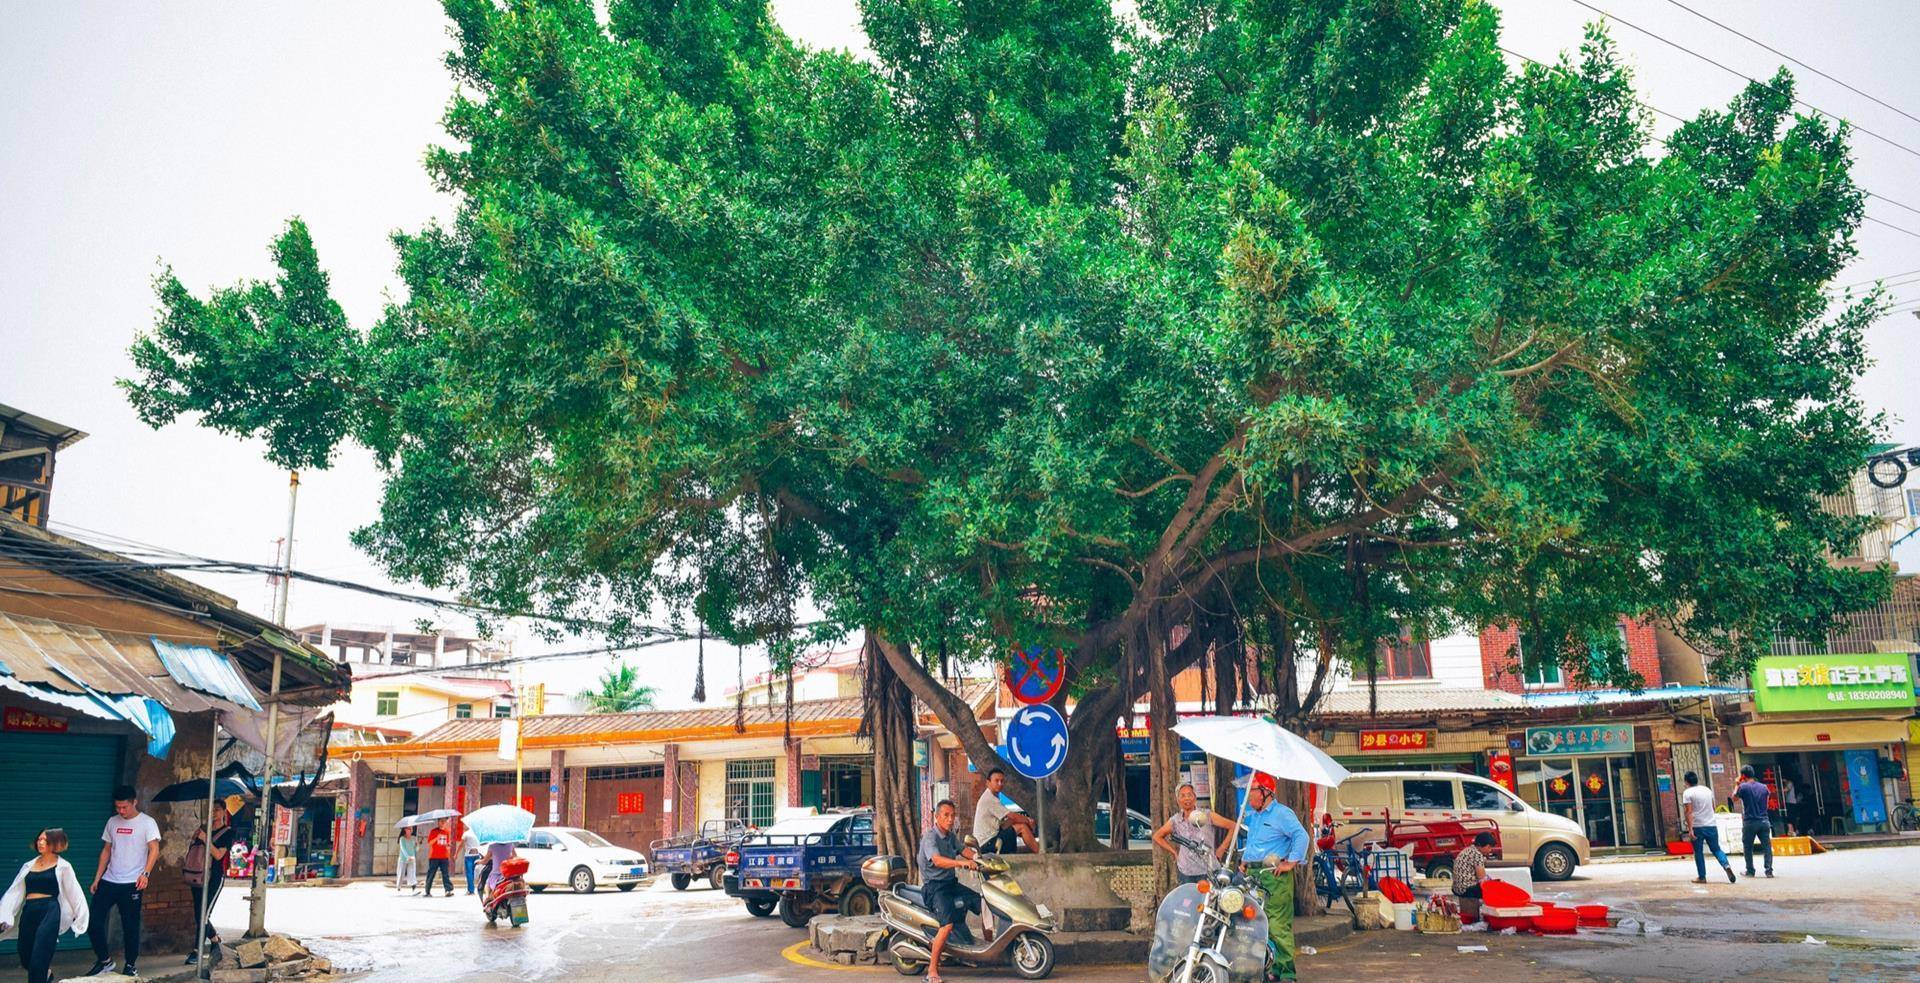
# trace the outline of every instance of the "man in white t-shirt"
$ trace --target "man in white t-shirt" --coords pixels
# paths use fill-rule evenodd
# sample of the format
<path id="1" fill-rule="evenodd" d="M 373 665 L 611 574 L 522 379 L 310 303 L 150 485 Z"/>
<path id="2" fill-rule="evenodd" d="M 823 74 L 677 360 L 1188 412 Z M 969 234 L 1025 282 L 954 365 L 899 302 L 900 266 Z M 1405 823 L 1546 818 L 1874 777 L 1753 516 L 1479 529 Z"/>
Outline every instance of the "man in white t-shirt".
<path id="1" fill-rule="evenodd" d="M 1714 794 L 1711 789 L 1700 784 L 1696 773 L 1688 772 L 1683 776 L 1688 786 L 1681 795 L 1681 822 L 1683 836 L 1691 835 L 1697 874 L 1695 883 L 1706 883 L 1705 851 L 1709 848 L 1722 867 L 1729 882 L 1734 884 L 1736 877 L 1719 842 L 1719 833 L 1716 819 Z"/>
<path id="2" fill-rule="evenodd" d="M 114 791 L 115 811 L 103 830 L 103 846 L 91 892 L 89 936 L 97 961 L 87 975 L 101 975 L 115 971 L 115 963 L 109 956 L 109 925 L 106 915 L 117 907 L 122 927 L 125 958 L 124 975 L 137 975 L 137 961 L 140 950 L 143 895 L 159 856 L 160 833 L 156 821 L 138 810 L 137 794 L 133 786 L 123 785 Z"/>
<path id="3" fill-rule="evenodd" d="M 1015 813 L 1000 797 L 1005 785 L 1005 771 L 996 767 L 988 772 L 986 784 L 977 801 L 973 826 L 973 835 L 982 852 L 1009 854 L 1016 852 L 1016 842 L 1024 840 L 1030 852 L 1038 853 L 1038 843 L 1033 831 L 1033 821 L 1023 813 Z"/>

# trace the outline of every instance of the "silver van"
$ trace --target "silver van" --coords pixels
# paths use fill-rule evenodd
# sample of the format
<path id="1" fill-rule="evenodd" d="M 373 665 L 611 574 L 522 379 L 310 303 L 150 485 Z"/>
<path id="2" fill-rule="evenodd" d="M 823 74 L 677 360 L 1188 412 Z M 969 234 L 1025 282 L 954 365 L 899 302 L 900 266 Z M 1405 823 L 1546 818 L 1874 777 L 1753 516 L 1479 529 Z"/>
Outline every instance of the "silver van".
<path id="1" fill-rule="evenodd" d="M 1335 819 L 1337 840 L 1368 828 L 1383 835 L 1387 823 L 1491 818 L 1500 828 L 1500 857 L 1489 857 L 1489 866 L 1531 866 L 1536 880 L 1566 880 L 1579 865 L 1591 862 L 1591 846 L 1583 830 L 1571 819 L 1540 811 L 1486 778 L 1446 771 L 1384 771 L 1353 774 L 1332 793 L 1323 811 Z M 1431 859 L 1425 872 L 1430 877 L 1451 878 L 1451 857 Z"/>

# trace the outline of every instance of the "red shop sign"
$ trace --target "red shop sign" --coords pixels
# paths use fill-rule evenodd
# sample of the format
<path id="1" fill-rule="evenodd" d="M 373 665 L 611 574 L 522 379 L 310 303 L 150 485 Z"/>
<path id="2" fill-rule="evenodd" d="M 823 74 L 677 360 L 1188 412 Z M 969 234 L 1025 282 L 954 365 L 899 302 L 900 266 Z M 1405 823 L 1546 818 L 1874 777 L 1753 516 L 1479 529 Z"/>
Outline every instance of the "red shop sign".
<path id="1" fill-rule="evenodd" d="M 0 728 L 9 731 L 49 733 L 65 733 L 68 729 L 68 718 L 44 714 L 18 707 L 6 707 Z"/>
<path id="2" fill-rule="evenodd" d="M 1364 751 L 1422 751 L 1428 749 L 1431 745 L 1432 732 L 1424 730 L 1361 730 L 1359 734 L 1359 750 Z"/>

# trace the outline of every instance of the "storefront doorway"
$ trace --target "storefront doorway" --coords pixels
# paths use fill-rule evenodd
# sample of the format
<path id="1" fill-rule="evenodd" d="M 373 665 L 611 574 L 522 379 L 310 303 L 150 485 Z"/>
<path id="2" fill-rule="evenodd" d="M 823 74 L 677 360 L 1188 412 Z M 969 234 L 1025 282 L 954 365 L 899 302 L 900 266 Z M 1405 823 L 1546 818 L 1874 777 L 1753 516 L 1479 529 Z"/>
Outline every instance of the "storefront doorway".
<path id="1" fill-rule="evenodd" d="M 1595 849 L 1651 846 L 1653 837 L 1643 771 L 1638 755 L 1528 759 L 1517 765 L 1516 787 L 1523 799 L 1536 808 L 1571 819 L 1582 827 Z"/>
<path id="2" fill-rule="evenodd" d="M 1742 761 L 1756 769 L 1756 777 L 1770 789 L 1769 806 L 1777 834 L 1822 836 L 1884 830 L 1884 821 L 1876 821 L 1885 814 L 1878 764 L 1880 752 L 1874 749 L 1855 750 L 1826 749 L 1744 753 Z M 1849 754 L 1869 767 L 1869 781 L 1851 780 Z M 1856 803 L 1856 792 L 1863 800 Z"/>

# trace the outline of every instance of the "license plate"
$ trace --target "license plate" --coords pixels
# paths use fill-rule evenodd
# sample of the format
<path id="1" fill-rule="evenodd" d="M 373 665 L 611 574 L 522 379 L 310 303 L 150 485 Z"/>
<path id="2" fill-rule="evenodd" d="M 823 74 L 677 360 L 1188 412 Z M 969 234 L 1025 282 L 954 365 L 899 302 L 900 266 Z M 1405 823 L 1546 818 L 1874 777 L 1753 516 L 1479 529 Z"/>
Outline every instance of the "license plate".
<path id="1" fill-rule="evenodd" d="M 628 875 L 634 877 L 640 877 L 644 875 L 644 868 L 636 867 L 628 869 Z"/>

